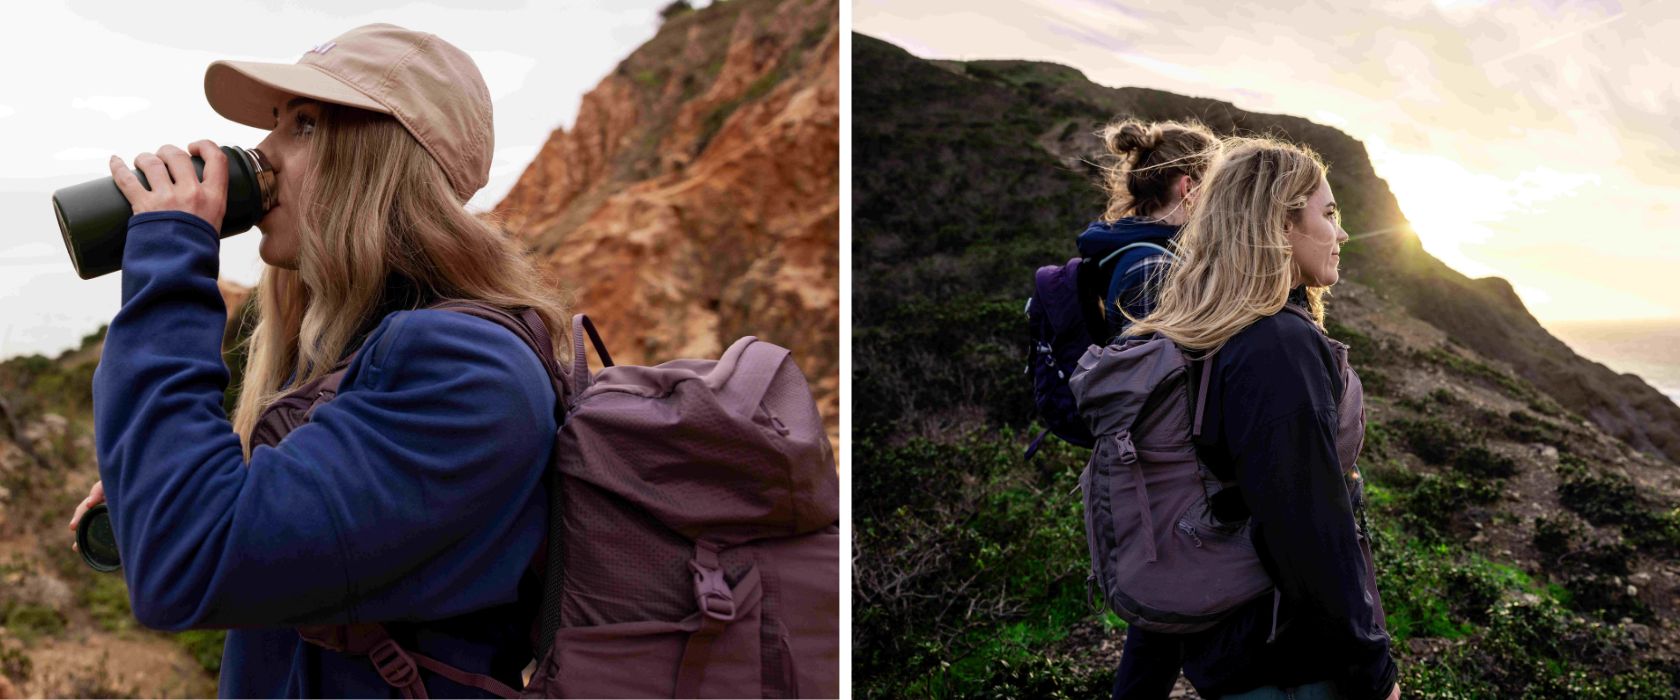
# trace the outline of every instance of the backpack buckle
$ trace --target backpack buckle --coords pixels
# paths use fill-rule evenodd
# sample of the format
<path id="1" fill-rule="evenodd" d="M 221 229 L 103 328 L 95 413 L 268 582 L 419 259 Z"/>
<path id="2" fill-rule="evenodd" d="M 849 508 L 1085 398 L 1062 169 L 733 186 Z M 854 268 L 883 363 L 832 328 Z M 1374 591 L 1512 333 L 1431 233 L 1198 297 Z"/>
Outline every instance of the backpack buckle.
<path id="1" fill-rule="evenodd" d="M 381 677 L 389 684 L 397 688 L 405 688 L 418 681 L 418 670 L 412 658 L 392 639 L 387 638 L 369 650 L 368 655 Z"/>
<path id="2" fill-rule="evenodd" d="M 1117 436 L 1117 440 L 1119 452 L 1119 461 L 1123 464 L 1131 464 L 1137 462 L 1137 452 L 1134 444 L 1131 438 L 1129 431 L 1121 431 Z"/>
<path id="3" fill-rule="evenodd" d="M 736 607 L 732 592 L 728 586 L 722 570 L 714 567 L 703 566 L 695 561 L 690 561 L 689 565 L 694 574 L 694 581 L 697 605 L 704 616 L 726 623 L 733 621 L 736 613 Z"/>

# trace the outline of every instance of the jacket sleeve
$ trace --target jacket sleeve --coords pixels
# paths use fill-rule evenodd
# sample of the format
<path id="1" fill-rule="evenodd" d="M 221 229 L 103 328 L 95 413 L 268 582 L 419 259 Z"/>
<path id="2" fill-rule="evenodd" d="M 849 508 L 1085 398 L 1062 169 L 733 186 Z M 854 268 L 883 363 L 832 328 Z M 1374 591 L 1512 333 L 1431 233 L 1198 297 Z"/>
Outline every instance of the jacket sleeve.
<path id="1" fill-rule="evenodd" d="M 1336 452 L 1336 401 L 1329 371 L 1329 350 L 1314 328 L 1300 319 L 1290 317 L 1267 320 L 1252 346 L 1229 356 L 1221 368 L 1224 429 L 1244 500 L 1250 509 L 1255 542 L 1288 606 L 1300 612 L 1296 619 L 1321 630 L 1327 654 L 1336 655 L 1344 676 L 1335 680 L 1349 698 L 1384 698 L 1394 684 L 1397 670 L 1390 654 L 1388 635 L 1377 625 L 1375 605 L 1364 584 L 1369 573 L 1356 537 L 1354 517 Z"/>
<path id="2" fill-rule="evenodd" d="M 131 219 L 122 275 L 123 306 L 111 323 L 93 385 L 97 456 L 136 617 L 147 627 L 173 629 L 442 618 L 509 601 L 542 536 L 544 512 L 541 476 L 554 440 L 553 392 L 539 361 L 517 337 L 489 322 L 442 310 L 391 313 L 369 336 L 335 398 L 274 448 L 258 447 L 248 464 L 220 402 L 229 376 L 220 353 L 226 310 L 216 284 L 219 238 L 207 221 L 182 212 L 152 212 Z"/>

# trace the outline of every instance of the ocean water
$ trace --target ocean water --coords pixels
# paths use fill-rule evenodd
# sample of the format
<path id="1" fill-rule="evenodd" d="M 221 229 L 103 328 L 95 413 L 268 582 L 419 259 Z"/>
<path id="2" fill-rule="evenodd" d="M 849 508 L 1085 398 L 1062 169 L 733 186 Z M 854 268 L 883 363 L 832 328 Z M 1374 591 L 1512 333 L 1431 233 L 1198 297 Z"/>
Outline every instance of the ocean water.
<path id="1" fill-rule="evenodd" d="M 1680 318 L 1663 320 L 1550 322 L 1544 324 L 1547 329 L 1581 355 L 1604 364 L 1618 372 L 1636 374 L 1680 405 Z"/>

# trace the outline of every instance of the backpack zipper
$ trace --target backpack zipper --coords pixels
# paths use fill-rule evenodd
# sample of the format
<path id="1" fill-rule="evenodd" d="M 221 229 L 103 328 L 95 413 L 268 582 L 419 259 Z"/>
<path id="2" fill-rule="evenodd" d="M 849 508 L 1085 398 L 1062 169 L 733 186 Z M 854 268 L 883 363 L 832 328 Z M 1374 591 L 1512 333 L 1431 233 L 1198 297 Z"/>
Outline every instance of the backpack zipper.
<path id="1" fill-rule="evenodd" d="M 1193 541 L 1195 547 L 1202 548 L 1202 542 L 1197 535 L 1194 527 L 1187 523 L 1181 521 L 1178 524 L 1179 529 L 1187 533 Z"/>

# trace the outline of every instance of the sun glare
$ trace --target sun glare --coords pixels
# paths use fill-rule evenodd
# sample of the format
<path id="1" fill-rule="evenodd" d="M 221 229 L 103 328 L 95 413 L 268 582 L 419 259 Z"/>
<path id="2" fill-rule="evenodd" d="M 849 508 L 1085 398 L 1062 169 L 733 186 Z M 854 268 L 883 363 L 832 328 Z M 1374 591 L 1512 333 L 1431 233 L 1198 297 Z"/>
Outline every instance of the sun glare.
<path id="1" fill-rule="evenodd" d="M 1385 179 L 1425 250 L 1468 277 L 1481 277 L 1502 273 L 1474 252 L 1475 247 L 1496 235 L 1496 226 L 1513 216 L 1536 213 L 1551 201 L 1574 195 L 1581 187 L 1599 182 L 1596 174 L 1568 173 L 1542 168 L 1525 171 L 1510 179 L 1470 170 L 1450 158 L 1440 155 L 1403 153 L 1374 140 L 1369 148 L 1374 168 Z"/>

